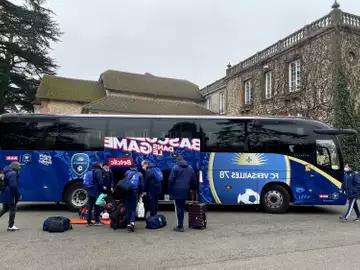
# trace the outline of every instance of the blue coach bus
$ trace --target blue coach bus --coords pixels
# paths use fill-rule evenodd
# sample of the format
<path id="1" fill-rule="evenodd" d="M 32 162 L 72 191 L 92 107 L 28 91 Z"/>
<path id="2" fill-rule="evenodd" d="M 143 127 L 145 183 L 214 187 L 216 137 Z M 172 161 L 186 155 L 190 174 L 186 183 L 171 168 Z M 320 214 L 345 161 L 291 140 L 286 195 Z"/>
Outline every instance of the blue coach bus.
<path id="1" fill-rule="evenodd" d="M 77 115 L 3 114 L 0 119 L 0 166 L 4 167 L 14 161 L 19 161 L 22 165 L 19 185 L 24 201 L 39 202 L 64 202 L 73 210 L 79 210 L 87 201 L 87 193 L 82 187 L 82 177 L 94 161 L 101 160 L 112 167 L 116 181 L 120 180 L 131 164 L 136 163 L 139 167 L 142 160 L 147 159 L 157 164 L 164 174 L 162 200 L 167 196 L 167 176 L 174 165 L 177 155 L 183 155 L 197 173 L 199 181 L 198 197 L 201 202 L 212 204 L 260 204 L 263 210 L 270 213 L 284 213 L 290 205 L 343 205 L 347 201 L 339 191 L 343 175 L 343 161 L 337 137 L 342 134 L 357 134 L 350 130 L 335 130 L 321 122 L 289 117 L 234 117 L 212 116 L 166 116 L 144 115 Z"/>

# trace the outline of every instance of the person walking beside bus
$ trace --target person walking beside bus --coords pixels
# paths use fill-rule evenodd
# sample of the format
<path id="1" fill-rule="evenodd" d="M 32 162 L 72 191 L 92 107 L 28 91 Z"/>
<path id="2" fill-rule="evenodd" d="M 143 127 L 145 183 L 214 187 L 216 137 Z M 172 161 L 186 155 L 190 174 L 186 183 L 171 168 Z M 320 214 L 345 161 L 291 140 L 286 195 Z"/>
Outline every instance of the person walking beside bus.
<path id="1" fill-rule="evenodd" d="M 129 170 L 125 173 L 124 177 L 130 180 L 131 186 L 128 196 L 127 196 L 125 201 L 126 207 L 126 211 L 127 229 L 132 232 L 136 231 L 135 230 L 136 210 L 138 201 L 139 193 L 143 191 L 143 175 L 139 172 L 138 172 L 136 164 L 132 164 Z"/>
<path id="2" fill-rule="evenodd" d="M 4 168 L 4 176 L 2 186 L 0 192 L 0 202 L 4 205 L 0 213 L 0 218 L 7 212 L 9 211 L 8 231 L 16 231 L 20 230 L 15 225 L 16 206 L 19 200 L 22 200 L 22 197 L 19 191 L 18 184 L 18 180 L 21 167 L 19 162 L 12 162 L 9 166 Z"/>
<path id="3" fill-rule="evenodd" d="M 184 228 L 183 224 L 184 218 L 184 213 L 185 203 L 189 196 L 190 190 L 196 190 L 196 176 L 194 171 L 190 165 L 189 167 L 188 161 L 184 160 L 182 156 L 177 156 L 177 163 L 172 169 L 169 177 L 168 186 L 169 193 L 172 199 L 174 200 L 175 212 L 177 220 L 177 225 L 173 230 L 180 232 L 184 232 Z"/>
<path id="4" fill-rule="evenodd" d="M 100 221 L 100 206 L 96 205 L 96 201 L 98 197 L 103 191 L 104 186 L 103 181 L 102 170 L 99 163 L 94 163 L 90 171 L 86 172 L 84 176 L 83 185 L 86 190 L 88 194 L 87 227 L 92 225 L 91 219 L 92 221 L 92 210 L 94 210 L 95 225 L 99 226 L 104 224 Z"/>
<path id="5" fill-rule="evenodd" d="M 345 194 L 347 198 L 348 202 L 348 208 L 344 216 L 339 217 L 342 221 L 347 221 L 353 209 L 354 209 L 355 212 L 357 217 L 354 221 L 359 221 L 360 219 L 360 213 L 359 208 L 357 202 L 357 200 L 360 194 L 360 176 L 358 172 L 353 172 L 353 168 L 350 164 L 346 164 L 344 170 L 344 178 L 343 183 L 341 189 Z"/>
<path id="6" fill-rule="evenodd" d="M 150 163 L 148 160 L 144 160 L 141 164 L 142 167 L 145 172 L 144 181 L 144 191 L 143 195 L 147 195 L 149 203 L 150 211 L 150 216 L 154 216 L 157 215 L 158 207 L 158 197 L 159 195 L 162 191 L 162 183 L 160 179 L 159 179 L 161 172 L 156 166 L 154 163 Z"/>

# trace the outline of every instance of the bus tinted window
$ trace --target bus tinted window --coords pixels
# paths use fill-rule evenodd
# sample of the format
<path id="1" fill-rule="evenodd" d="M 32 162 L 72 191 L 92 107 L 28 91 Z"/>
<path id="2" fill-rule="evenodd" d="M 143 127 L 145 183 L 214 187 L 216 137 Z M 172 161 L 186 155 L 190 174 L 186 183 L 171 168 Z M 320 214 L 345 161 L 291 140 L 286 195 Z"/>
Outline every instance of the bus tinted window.
<path id="1" fill-rule="evenodd" d="M 202 147 L 202 151 L 207 152 L 242 152 L 246 151 L 244 142 L 245 142 L 247 120 L 233 119 L 223 120 L 211 119 L 207 120 L 203 119 L 205 120 L 200 120 L 200 127 Z"/>
<path id="2" fill-rule="evenodd" d="M 295 156 L 306 154 L 312 155 L 313 148 L 312 135 L 311 137 L 312 130 L 311 126 L 300 122 L 270 120 L 255 120 L 248 126 L 250 151 L 256 153 L 276 153 L 287 154 Z"/>
<path id="3" fill-rule="evenodd" d="M 3 118 L 1 125 L 1 145 L 2 149 L 17 150 L 50 150 L 56 147 L 56 139 L 58 132 L 57 123 L 55 119 L 45 118 L 17 118 Z"/>
<path id="4" fill-rule="evenodd" d="M 151 137 L 162 138 L 199 138 L 198 131 L 198 126 L 196 120 L 190 119 L 154 119 L 152 122 L 152 128 Z"/>
<path id="5" fill-rule="evenodd" d="M 148 119 L 125 118 L 124 118 L 110 118 L 109 121 L 107 136 L 116 137 L 149 137 L 150 131 L 151 121 Z"/>
<path id="6" fill-rule="evenodd" d="M 73 117 L 65 117 L 60 119 L 59 126 L 59 135 L 56 150 L 88 150 L 99 151 L 103 150 L 105 131 L 106 133 L 106 119 L 94 118 L 85 118 L 81 117 L 77 118 Z"/>

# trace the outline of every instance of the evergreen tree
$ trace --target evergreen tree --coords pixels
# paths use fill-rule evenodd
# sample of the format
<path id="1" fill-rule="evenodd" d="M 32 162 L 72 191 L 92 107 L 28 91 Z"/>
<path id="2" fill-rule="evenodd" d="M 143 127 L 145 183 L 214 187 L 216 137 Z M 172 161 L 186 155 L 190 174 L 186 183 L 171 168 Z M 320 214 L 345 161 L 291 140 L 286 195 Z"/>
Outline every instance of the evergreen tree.
<path id="1" fill-rule="evenodd" d="M 335 105 L 335 127 L 339 129 L 353 129 L 359 132 L 359 115 L 356 111 L 355 106 L 355 102 L 352 97 L 351 92 L 347 84 L 346 77 L 344 73 L 340 71 L 336 80 Z M 341 136 L 340 141 L 344 157 L 346 163 L 352 163 L 358 170 L 360 165 L 359 154 L 356 145 L 356 140 L 355 136 Z"/>
<path id="2" fill-rule="evenodd" d="M 0 113 L 8 111 L 32 111 L 33 107 L 32 103 L 35 98 L 36 91 L 39 85 L 40 79 L 43 74 L 55 74 L 57 67 L 54 60 L 49 56 L 49 52 L 52 42 L 58 42 L 61 34 L 57 24 L 53 19 L 54 13 L 50 10 L 44 7 L 45 0 L 26 0 L 23 5 L 16 5 L 7 0 L 0 0 Z"/>

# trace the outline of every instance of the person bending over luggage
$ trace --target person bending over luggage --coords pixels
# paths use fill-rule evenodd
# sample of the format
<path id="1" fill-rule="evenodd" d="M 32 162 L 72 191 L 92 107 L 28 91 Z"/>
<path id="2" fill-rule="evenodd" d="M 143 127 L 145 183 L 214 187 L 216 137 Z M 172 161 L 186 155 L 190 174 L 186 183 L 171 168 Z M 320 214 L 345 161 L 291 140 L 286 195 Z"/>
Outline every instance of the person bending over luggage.
<path id="1" fill-rule="evenodd" d="M 354 221 L 358 222 L 360 219 L 360 213 L 359 208 L 357 202 L 357 200 L 360 195 L 360 177 L 359 172 L 354 172 L 352 166 L 348 164 L 346 164 L 344 169 L 345 173 L 344 178 L 341 189 L 342 192 L 344 192 L 347 198 L 348 202 L 348 208 L 344 216 L 338 217 L 342 220 L 347 221 L 347 220 L 351 214 L 353 208 L 355 212 L 357 217 Z"/>
<path id="2" fill-rule="evenodd" d="M 150 216 L 154 216 L 157 215 L 158 207 L 158 197 L 162 190 L 162 183 L 161 181 L 157 181 L 155 176 L 154 169 L 157 166 L 153 163 L 151 163 L 147 160 L 143 160 L 141 164 L 142 167 L 145 172 L 144 181 L 144 191 L 143 195 L 147 195 L 149 203 L 150 211 Z"/>
<path id="3" fill-rule="evenodd" d="M 3 172 L 4 174 L 4 181 L 0 191 L 0 202 L 4 205 L 0 213 L 0 218 L 7 212 L 9 211 L 8 231 L 18 231 L 19 229 L 14 225 L 15 221 L 16 210 L 16 206 L 19 200 L 22 200 L 22 197 L 19 191 L 18 186 L 18 179 L 20 171 L 21 166 L 19 162 L 12 162 L 7 168 L 6 166 Z"/>
<path id="4" fill-rule="evenodd" d="M 103 184 L 102 169 L 98 163 L 94 163 L 92 166 L 91 170 L 85 173 L 84 178 L 83 185 L 86 190 L 88 194 L 87 225 L 87 226 L 91 226 L 92 212 L 94 208 L 94 211 L 95 225 L 99 226 L 104 224 L 100 221 L 100 206 L 96 205 L 96 201 L 99 195 L 103 192 L 104 186 Z"/>
<path id="5" fill-rule="evenodd" d="M 182 156 L 177 156 L 177 163 L 172 169 L 169 177 L 168 186 L 169 193 L 175 204 L 175 210 L 177 221 L 177 225 L 174 229 L 175 231 L 182 232 L 184 231 L 183 220 L 184 222 L 184 213 L 185 203 L 189 196 L 190 190 L 196 190 L 196 176 L 194 171 L 191 166 L 189 166 L 188 162 L 184 160 Z"/>
<path id="6" fill-rule="evenodd" d="M 143 176 L 140 172 L 139 173 L 135 164 L 132 164 L 129 170 L 125 173 L 124 177 L 130 179 L 131 187 L 128 195 L 125 201 L 126 207 L 126 218 L 128 225 L 127 224 L 127 229 L 132 232 L 136 231 L 135 230 L 136 210 L 137 207 L 139 190 L 143 190 Z"/>
<path id="7" fill-rule="evenodd" d="M 114 188 L 114 178 L 113 173 L 108 165 L 104 165 L 103 168 L 103 178 L 104 188 L 104 192 L 109 195 L 113 192 Z"/>

